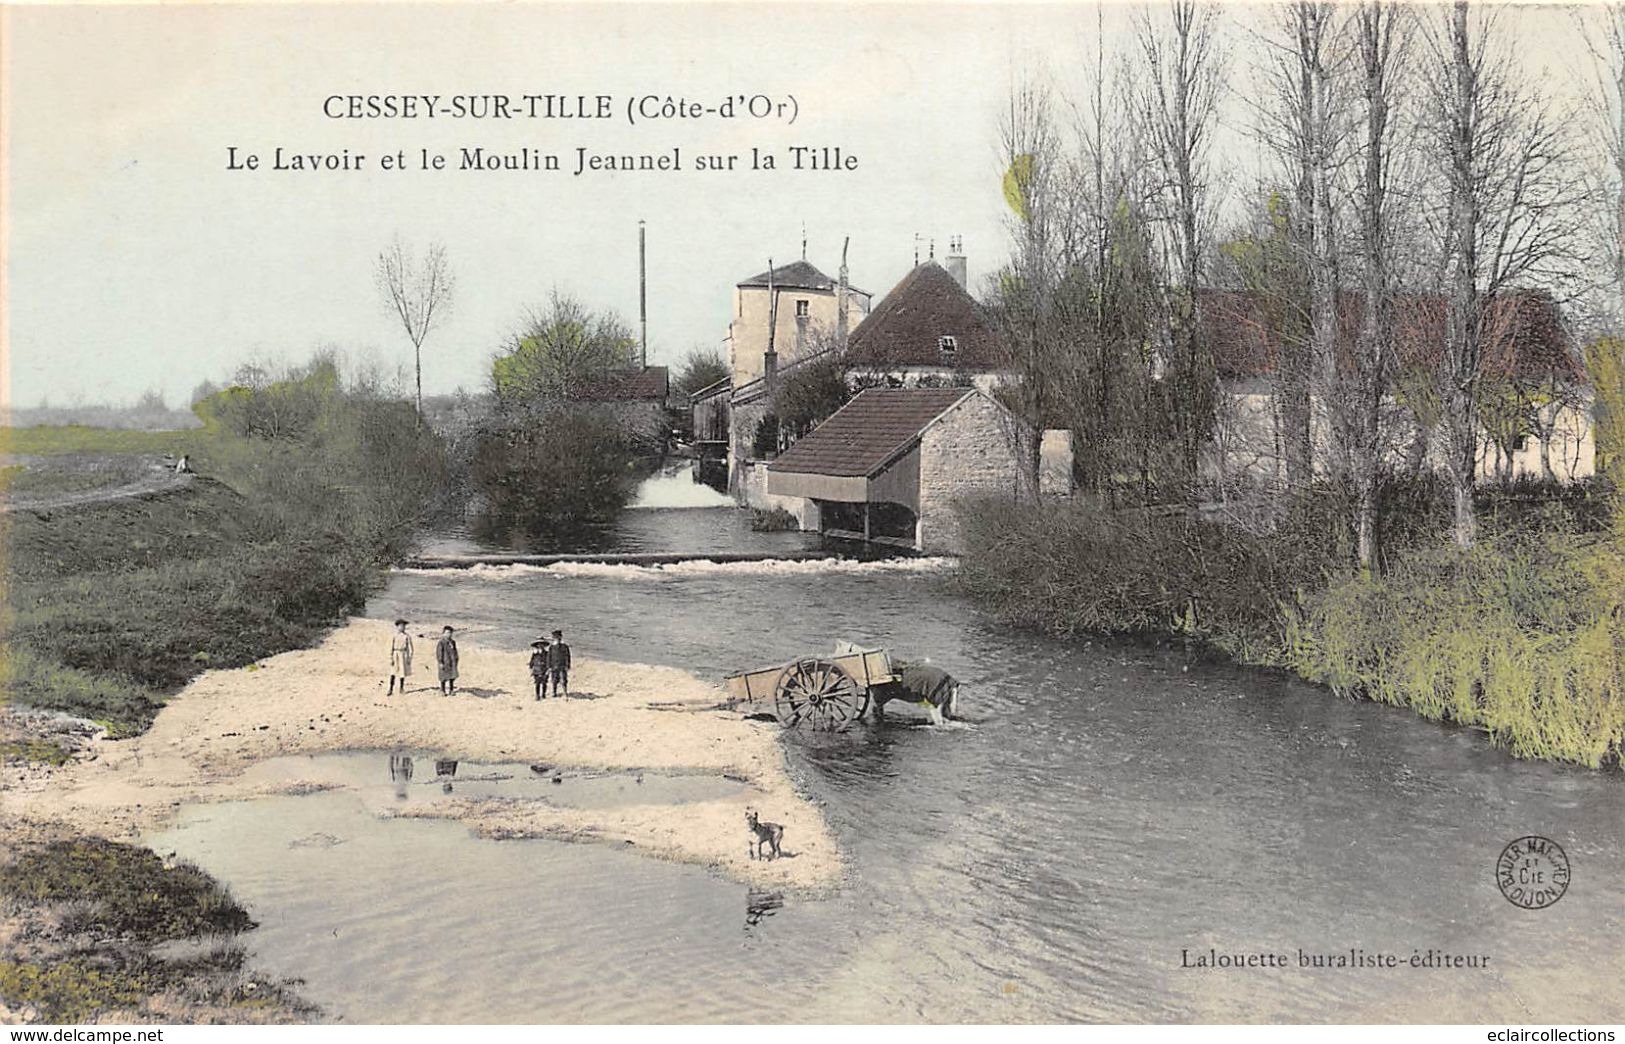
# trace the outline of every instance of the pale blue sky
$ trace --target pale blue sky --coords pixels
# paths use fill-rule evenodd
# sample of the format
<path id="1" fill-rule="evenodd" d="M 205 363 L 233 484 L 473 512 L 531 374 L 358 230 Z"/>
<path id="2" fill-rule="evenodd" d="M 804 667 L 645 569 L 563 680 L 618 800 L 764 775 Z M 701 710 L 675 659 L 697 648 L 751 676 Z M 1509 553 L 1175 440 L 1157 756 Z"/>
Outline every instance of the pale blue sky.
<path id="1" fill-rule="evenodd" d="M 410 364 L 410 350 L 373 290 L 371 259 L 399 231 L 409 242 L 444 241 L 460 283 L 453 313 L 425 346 L 425 390 L 481 387 L 491 355 L 525 309 L 555 286 L 637 321 L 637 219 L 648 220 L 651 362 L 673 362 L 694 344 L 718 344 L 726 330 L 733 282 L 798 255 L 805 222 L 809 261 L 835 275 L 842 236 L 851 236 L 852 281 L 879 296 L 912 266 L 915 234 L 935 238 L 940 256 L 950 235 L 964 236 L 974 281 L 1006 256 L 996 126 L 1015 68 L 1038 59 L 1066 78 L 1094 48 L 1094 6 L 832 5 L 464 5 L 239 6 L 6 8 L 8 162 L 6 323 L 11 402 L 126 401 L 154 387 L 176 402 L 204 377 L 221 378 L 249 358 L 300 359 L 321 344 L 392 367 Z M 322 116 L 323 99 L 335 93 L 680 95 L 706 101 L 737 93 L 795 94 L 802 109 L 796 126 L 713 121 L 637 126 L 520 120 L 335 121 Z M 749 146 L 841 145 L 862 164 L 847 174 L 569 176 L 505 172 L 380 172 L 375 157 L 393 150 L 535 147 L 570 154 L 577 143 L 603 151 L 748 152 Z M 366 173 L 230 173 L 224 168 L 228 145 L 259 152 L 353 150 L 369 155 Z M 1576 45 L 1555 11 L 1518 16 L 1533 63 Z M 1125 8 L 1108 9 L 1108 50 L 1127 44 Z M 1233 134 L 1226 141 L 1240 162 L 1256 148 Z M 1239 83 L 1248 41 L 1235 33 Z"/>

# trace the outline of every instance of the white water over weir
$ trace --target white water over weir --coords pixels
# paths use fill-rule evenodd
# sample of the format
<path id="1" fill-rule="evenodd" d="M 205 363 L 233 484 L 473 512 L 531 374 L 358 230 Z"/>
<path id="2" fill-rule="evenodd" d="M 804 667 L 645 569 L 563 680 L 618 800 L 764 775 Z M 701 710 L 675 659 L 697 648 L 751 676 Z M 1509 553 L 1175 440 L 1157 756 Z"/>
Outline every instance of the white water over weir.
<path id="1" fill-rule="evenodd" d="M 700 561 L 714 564 L 846 560 L 836 551 L 820 549 L 785 551 L 713 552 L 621 552 L 536 554 L 495 552 L 489 553 L 420 554 L 407 559 L 402 568 L 408 570 L 470 569 L 485 566 L 526 566 L 549 567 L 564 565 L 617 565 L 655 567 Z"/>
<path id="2" fill-rule="evenodd" d="M 730 497 L 691 478 L 691 465 L 685 461 L 674 466 L 668 466 L 641 483 L 628 507 L 632 509 L 678 509 L 733 508 L 737 506 Z"/>

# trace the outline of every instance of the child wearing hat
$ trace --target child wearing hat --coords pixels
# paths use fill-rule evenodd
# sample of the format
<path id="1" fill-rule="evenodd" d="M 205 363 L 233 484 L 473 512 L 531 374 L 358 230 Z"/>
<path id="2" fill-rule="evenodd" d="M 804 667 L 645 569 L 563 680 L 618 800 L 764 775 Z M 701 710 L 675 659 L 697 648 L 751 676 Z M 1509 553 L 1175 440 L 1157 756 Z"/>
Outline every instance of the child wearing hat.
<path id="1" fill-rule="evenodd" d="M 532 677 L 536 701 L 545 697 L 545 688 L 548 675 L 548 644 L 545 638 L 539 637 L 530 644 L 532 650 L 529 662 L 529 670 Z"/>
<path id="2" fill-rule="evenodd" d="M 400 684 L 400 691 L 404 695 L 408 678 L 411 674 L 413 653 L 412 640 L 406 629 L 408 622 L 404 619 L 398 619 L 394 621 L 395 631 L 392 635 L 390 653 L 390 674 L 388 695 L 394 695 L 397 678 Z"/>

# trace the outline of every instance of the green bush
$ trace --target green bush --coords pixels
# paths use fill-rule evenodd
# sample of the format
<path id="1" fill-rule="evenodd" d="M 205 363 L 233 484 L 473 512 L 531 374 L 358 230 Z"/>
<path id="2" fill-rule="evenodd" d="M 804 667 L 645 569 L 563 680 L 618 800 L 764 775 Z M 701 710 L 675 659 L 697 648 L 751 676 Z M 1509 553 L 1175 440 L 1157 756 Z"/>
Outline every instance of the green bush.
<path id="1" fill-rule="evenodd" d="M 22 706 L 67 713 L 104 722 L 115 738 L 141 733 L 148 727 L 161 705 L 147 690 L 128 678 L 69 668 L 14 641 L 0 647 L 0 690 L 9 702 Z"/>
<path id="2" fill-rule="evenodd" d="M 76 902 L 64 930 L 130 937 L 150 941 L 184 938 L 213 933 L 238 932 L 254 926 L 246 911 L 221 886 L 197 867 L 184 863 L 168 866 L 151 850 L 93 837 L 34 846 L 0 869 L 0 894 L 32 903 Z"/>
<path id="3" fill-rule="evenodd" d="M 147 728 L 165 695 L 208 668 L 241 666 L 272 654 L 308 645 L 321 630 L 360 610 L 380 582 L 379 568 L 409 552 L 417 526 L 447 476 L 444 446 L 407 405 L 364 385 L 340 388 L 331 365 L 319 361 L 280 380 L 263 379 L 222 392 L 199 405 L 206 428 L 181 435 L 198 476 L 189 486 L 159 495 L 88 505 L 55 512 L 12 511 L 5 520 L 10 586 L 0 627 L 8 701 L 105 720 L 120 734 Z M 26 442 L 64 452 L 99 440 L 82 431 L 29 433 Z"/>
<path id="4" fill-rule="evenodd" d="M 1302 675 L 1342 693 L 1412 708 L 1424 717 L 1483 728 L 1494 742 L 1521 757 L 1577 762 L 1594 767 L 1618 759 L 1625 740 L 1625 696 L 1618 678 L 1622 633 L 1617 601 L 1601 597 L 1590 576 L 1596 555 L 1616 553 L 1568 533 L 1533 533 L 1482 540 L 1470 553 L 1443 548 L 1414 555 L 1382 578 L 1342 578 L 1306 599 L 1291 618 L 1288 661 Z"/>
<path id="5" fill-rule="evenodd" d="M 495 417 L 480 438 L 472 468 L 471 483 L 485 505 L 476 527 L 484 533 L 536 542 L 568 541 L 616 519 L 632 493 L 631 457 L 621 426 L 613 416 L 590 406 L 558 406 L 535 410 L 511 411 Z"/>
<path id="6" fill-rule="evenodd" d="M 774 508 L 769 510 L 751 509 L 751 530 L 758 532 L 775 532 L 796 531 L 800 530 L 800 524 L 794 515 L 782 508 Z"/>
<path id="7" fill-rule="evenodd" d="M 1056 634 L 1115 633 L 1192 636 L 1247 663 L 1287 667 L 1340 693 L 1412 708 L 1426 718 L 1477 727 L 1516 756 L 1601 765 L 1619 761 L 1625 742 L 1625 696 L 1619 674 L 1625 632 L 1625 520 L 1615 519 L 1609 532 L 1599 534 L 1594 491 L 1570 491 L 1545 503 L 1517 487 L 1485 495 L 1483 537 L 1472 552 L 1457 551 L 1444 538 L 1449 520 L 1428 481 L 1394 483 L 1384 490 L 1379 528 L 1384 538 L 1383 569 L 1371 578 L 1358 576 L 1350 566 L 1352 536 L 1343 524 L 1349 505 L 1337 491 L 1323 490 L 1286 507 L 1270 533 L 1260 535 L 1179 513 L 1096 510 L 1085 503 L 1034 506 L 984 503 L 970 511 L 970 552 L 963 558 L 957 583 L 1010 622 Z"/>
<path id="8" fill-rule="evenodd" d="M 1059 635 L 1094 633 L 1149 635 L 1175 633 L 1200 639 L 1255 662 L 1274 662 L 1286 638 L 1282 605 L 1291 602 L 1301 588 L 1321 585 L 1332 560 L 1320 541 L 1284 528 L 1271 538 L 1257 537 L 1214 521 L 1152 510 L 1106 511 L 1081 502 L 1034 507 L 1004 502 L 982 503 L 969 512 L 968 553 L 962 560 L 957 583 L 1010 622 Z"/>
<path id="9" fill-rule="evenodd" d="M 135 1007 L 163 985 L 154 962 L 144 962 L 131 967 L 119 961 L 76 956 L 46 962 L 0 960 L 0 996 L 15 1007 L 31 1006 L 37 1009 L 43 1021 L 50 1023 L 84 1023 L 97 1013 L 111 1009 Z"/>

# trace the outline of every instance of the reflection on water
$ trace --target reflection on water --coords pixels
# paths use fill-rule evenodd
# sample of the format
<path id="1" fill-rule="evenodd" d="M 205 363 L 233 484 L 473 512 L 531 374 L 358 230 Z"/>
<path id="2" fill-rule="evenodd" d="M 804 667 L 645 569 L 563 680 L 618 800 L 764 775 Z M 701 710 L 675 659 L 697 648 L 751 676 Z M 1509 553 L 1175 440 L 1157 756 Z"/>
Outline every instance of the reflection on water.
<path id="1" fill-rule="evenodd" d="M 167 845 L 221 873 L 265 925 L 249 941 L 274 970 L 309 977 L 312 994 L 354 1021 L 784 1020 L 789 1021 L 1620 1021 L 1625 1014 L 1616 986 L 1625 956 L 1625 781 L 1614 775 L 1517 762 L 1487 747 L 1478 733 L 1423 723 L 1403 710 L 1345 702 L 1290 680 L 1118 644 L 1053 642 L 999 629 L 944 591 L 931 573 L 869 566 L 821 572 L 717 569 L 632 577 L 623 572 L 399 575 L 368 610 L 377 619 L 415 613 L 487 627 L 481 644 L 524 648 L 531 619 L 562 619 L 578 655 L 669 664 L 712 678 L 824 648 L 837 637 L 884 645 L 899 655 L 928 656 L 963 681 L 962 709 L 977 723 L 956 730 L 896 725 L 835 735 L 790 734 L 791 769 L 828 816 L 852 867 L 848 885 L 831 898 L 766 897 L 716 877 L 602 846 L 478 840 L 454 824 L 375 820 L 352 791 L 188 810 Z M 1567 848 L 1574 876 L 1564 900 L 1541 912 L 1516 909 L 1495 888 L 1494 862 L 1506 842 L 1533 833 Z M 1349 971 L 1298 967 L 1298 953 L 1439 951 L 1490 956 L 1488 969 Z M 1289 954 L 1282 970 L 1192 971 L 1183 955 L 1211 950 Z M 350 840 L 327 848 L 290 850 L 286 841 L 320 831 Z M 409 852 L 410 876 L 384 869 Z"/>
<path id="2" fill-rule="evenodd" d="M 747 891 L 746 902 L 745 929 L 747 932 L 761 923 L 764 918 L 771 917 L 785 906 L 783 893 L 751 888 Z"/>

